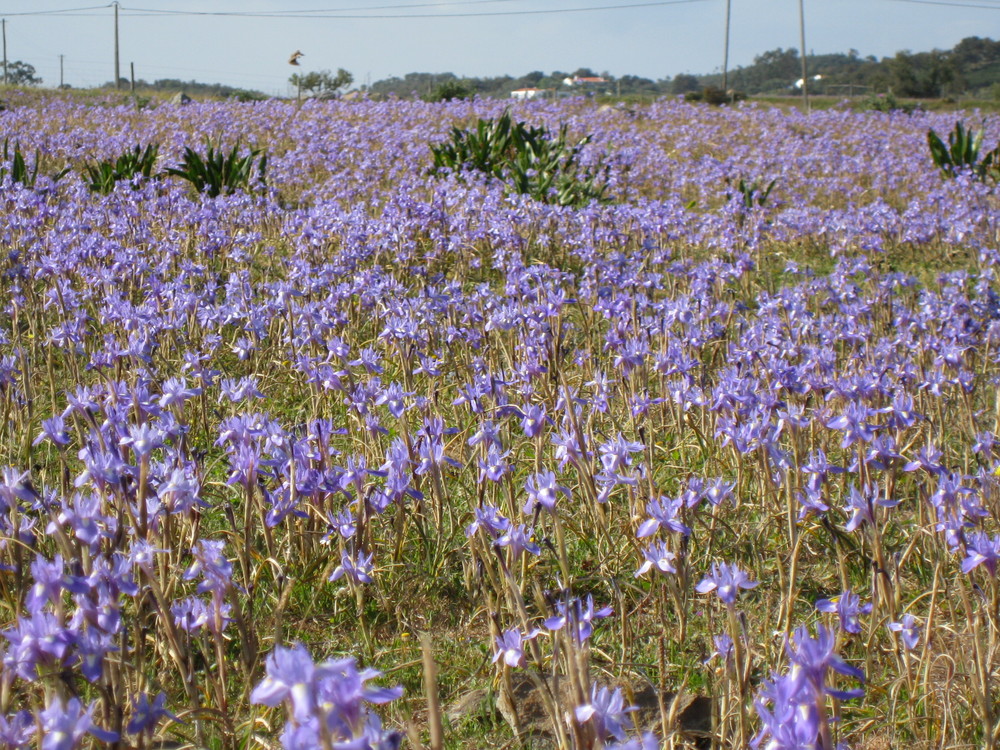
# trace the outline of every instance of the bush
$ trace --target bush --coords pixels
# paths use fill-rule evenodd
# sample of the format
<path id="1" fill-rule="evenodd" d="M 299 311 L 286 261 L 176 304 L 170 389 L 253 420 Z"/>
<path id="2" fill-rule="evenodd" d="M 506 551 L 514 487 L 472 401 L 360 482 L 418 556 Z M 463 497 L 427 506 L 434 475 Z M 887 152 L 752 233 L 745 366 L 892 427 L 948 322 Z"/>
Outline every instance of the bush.
<path id="1" fill-rule="evenodd" d="M 957 121 L 953 131 L 949 133 L 947 147 L 934 130 L 929 130 L 927 135 L 929 148 L 933 160 L 946 176 L 953 177 L 963 171 L 970 171 L 981 180 L 985 180 L 987 176 L 997 178 L 1000 171 L 1000 145 L 988 152 L 980 159 L 980 154 L 984 131 L 967 130 L 961 121 Z"/>
<path id="2" fill-rule="evenodd" d="M 607 168 L 593 167 L 582 168 L 577 160 L 582 148 L 591 141 L 588 135 L 572 146 L 567 142 L 567 128 L 564 124 L 555 138 L 543 127 L 529 127 L 523 122 L 514 123 L 508 110 L 499 118 L 487 120 L 479 119 L 473 131 L 453 128 L 451 141 L 431 147 L 434 159 L 435 172 L 473 170 L 504 180 L 514 192 L 531 195 L 537 201 L 567 206 L 582 206 L 594 201 L 605 201 Z"/>
<path id="3" fill-rule="evenodd" d="M 685 100 L 691 102 L 704 102 L 716 106 L 747 100 L 747 93 L 740 91 L 725 91 L 717 87 L 709 86 L 700 91 L 688 92 L 685 96 Z"/>
<path id="4" fill-rule="evenodd" d="M 39 152 L 36 148 L 33 162 L 30 169 L 18 143 L 16 141 L 11 152 L 9 139 L 5 138 L 3 142 L 2 153 L 2 165 L 0 165 L 0 182 L 9 175 L 12 181 L 23 185 L 29 188 L 35 187 L 40 166 L 42 160 Z M 69 167 L 50 175 L 55 183 L 69 172 Z"/>
<path id="5" fill-rule="evenodd" d="M 267 158 L 257 148 L 244 155 L 240 155 L 240 143 L 236 144 L 228 154 L 208 143 L 204 157 L 187 147 L 180 167 L 167 169 L 166 174 L 181 177 L 191 182 L 199 193 L 205 192 L 211 197 L 215 197 L 242 189 L 248 191 L 254 187 L 253 179 L 255 171 L 259 182 L 264 182 Z"/>
<path id="6" fill-rule="evenodd" d="M 433 92 L 428 98 L 429 101 L 448 101 L 458 99 L 468 99 L 474 97 L 475 93 L 474 89 L 468 82 L 456 80 L 448 80 L 437 86 Z"/>
<path id="7" fill-rule="evenodd" d="M 886 113 L 901 111 L 907 114 L 911 114 L 918 109 L 918 105 L 899 102 L 891 91 L 885 94 L 870 94 L 862 100 L 860 109 L 863 111 L 876 111 Z"/>
<path id="8" fill-rule="evenodd" d="M 113 161 L 108 160 L 85 166 L 85 174 L 91 191 L 103 194 L 108 194 L 113 190 L 116 183 L 123 180 L 133 180 L 136 176 L 141 176 L 147 179 L 154 177 L 153 170 L 158 154 L 159 144 L 148 144 L 144 150 L 138 143 L 133 149 L 124 153 Z"/>

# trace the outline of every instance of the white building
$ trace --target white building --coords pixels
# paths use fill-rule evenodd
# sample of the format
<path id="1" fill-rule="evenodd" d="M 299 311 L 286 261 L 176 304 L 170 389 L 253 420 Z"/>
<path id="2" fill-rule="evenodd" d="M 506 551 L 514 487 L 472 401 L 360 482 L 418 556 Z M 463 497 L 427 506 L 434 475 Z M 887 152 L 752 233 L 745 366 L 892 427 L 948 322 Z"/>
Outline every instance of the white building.
<path id="1" fill-rule="evenodd" d="M 521 100 L 540 98 L 544 96 L 546 90 L 538 88 L 522 88 L 511 91 L 510 97 Z"/>

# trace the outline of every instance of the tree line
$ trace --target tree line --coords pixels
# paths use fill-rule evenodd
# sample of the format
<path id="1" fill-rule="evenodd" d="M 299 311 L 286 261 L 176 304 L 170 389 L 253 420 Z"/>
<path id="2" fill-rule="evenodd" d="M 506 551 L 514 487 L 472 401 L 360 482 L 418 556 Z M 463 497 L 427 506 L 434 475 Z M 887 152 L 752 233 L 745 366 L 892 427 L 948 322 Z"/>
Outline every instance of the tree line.
<path id="1" fill-rule="evenodd" d="M 890 57 L 861 56 L 856 49 L 841 53 L 807 55 L 806 62 L 812 92 L 838 95 L 857 93 L 892 93 L 900 97 L 935 98 L 962 95 L 1000 98 L 1000 43 L 987 38 L 967 37 L 950 50 L 923 52 L 901 51 Z M 580 68 L 574 71 L 532 72 L 522 76 L 461 77 L 451 73 L 414 73 L 377 81 L 366 89 L 372 94 L 431 99 L 481 97 L 508 97 L 516 89 L 537 88 L 557 92 L 582 91 L 611 95 L 681 95 L 723 85 L 722 73 L 696 75 L 685 72 L 655 80 L 633 75 L 615 77 L 606 72 L 599 74 L 588 68 Z M 729 87 L 750 95 L 794 93 L 801 74 L 801 58 L 798 50 L 778 48 L 758 55 L 751 65 L 736 67 L 728 73 Z M 568 87 L 562 81 L 575 77 L 604 79 L 604 83 Z"/>
<path id="2" fill-rule="evenodd" d="M 989 38 L 967 37 L 951 49 L 920 52 L 900 51 L 890 58 L 862 57 L 856 49 L 843 53 L 806 55 L 810 90 L 817 94 L 888 93 L 909 98 L 935 98 L 965 95 L 1000 99 L 1000 43 Z M 533 71 L 521 76 L 461 77 L 451 73 L 413 73 L 381 80 L 360 88 L 372 95 L 435 100 L 474 97 L 508 98 L 514 90 L 535 88 L 557 93 L 581 92 L 605 95 L 648 96 L 681 95 L 723 86 L 722 73 L 696 75 L 685 72 L 655 80 L 635 75 L 614 76 L 583 67 L 572 71 Z M 802 71 L 799 50 L 778 48 L 758 55 L 750 66 L 739 66 L 728 72 L 729 88 L 750 95 L 770 95 L 794 92 Z M 267 98 L 264 94 L 217 83 L 211 84 L 173 79 L 136 80 L 136 88 L 159 91 L 181 91 L 197 95 L 250 99 Z M 335 73 L 326 70 L 293 75 L 290 81 L 300 94 L 335 96 L 354 82 L 351 74 L 342 68 Z M 13 85 L 39 85 L 43 83 L 32 64 L 18 60 L 7 62 L 8 82 Z M 568 86 L 564 80 L 575 78 L 604 79 L 599 82 Z"/>

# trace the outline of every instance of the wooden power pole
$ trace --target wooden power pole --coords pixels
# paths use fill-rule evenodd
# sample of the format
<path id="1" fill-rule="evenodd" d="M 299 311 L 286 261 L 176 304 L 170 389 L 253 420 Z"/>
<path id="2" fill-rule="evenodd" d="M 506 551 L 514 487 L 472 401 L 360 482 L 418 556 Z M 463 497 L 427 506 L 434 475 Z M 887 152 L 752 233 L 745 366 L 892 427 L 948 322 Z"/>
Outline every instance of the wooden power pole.
<path id="1" fill-rule="evenodd" d="M 119 52 L 119 3 L 114 1 L 114 63 L 115 85 L 116 90 L 120 89 L 120 75 Z"/>
<path id="2" fill-rule="evenodd" d="M 810 107 L 808 92 L 808 84 L 806 54 L 804 13 L 804 0 L 799 0 L 800 30 L 801 58 L 801 68 L 802 86 L 803 102 L 805 107 L 805 111 L 809 113 Z"/>
<path id="3" fill-rule="evenodd" d="M 59 86 L 60 90 L 64 88 L 64 55 L 60 53 L 59 57 L 60 61 L 60 82 Z"/>
<path id="4" fill-rule="evenodd" d="M 730 22 L 731 0 L 727 0 L 726 4 L 725 23 L 724 59 L 723 68 L 723 91 L 728 93 L 728 62 L 729 50 L 730 28 Z"/>

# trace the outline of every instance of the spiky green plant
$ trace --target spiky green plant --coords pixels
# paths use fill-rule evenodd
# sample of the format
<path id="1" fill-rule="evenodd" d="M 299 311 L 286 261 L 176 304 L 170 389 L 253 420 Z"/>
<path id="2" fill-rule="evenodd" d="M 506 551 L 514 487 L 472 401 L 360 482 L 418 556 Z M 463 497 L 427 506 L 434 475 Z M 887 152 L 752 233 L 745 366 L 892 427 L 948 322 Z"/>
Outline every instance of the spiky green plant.
<path id="1" fill-rule="evenodd" d="M 932 129 L 928 131 L 928 142 L 932 158 L 937 166 L 949 177 L 953 177 L 965 170 L 971 171 L 978 179 L 983 180 L 989 177 L 997 178 L 1000 167 L 1000 144 L 980 158 L 984 132 L 980 130 L 966 129 L 962 121 L 957 121 L 952 132 L 948 134 L 948 146 Z"/>
<path id="2" fill-rule="evenodd" d="M 582 167 L 577 160 L 582 150 L 593 138 L 586 136 L 571 146 L 568 139 L 567 128 L 564 124 L 555 138 L 545 127 L 529 127 L 525 122 L 514 122 L 508 110 L 499 117 L 494 119 L 479 119 L 472 130 L 453 128 L 450 141 L 432 146 L 435 173 L 477 171 L 502 180 L 515 192 L 528 195 L 542 202 L 566 206 L 582 206 L 594 201 L 605 201 L 607 188 L 606 177 L 607 169 L 599 166 Z"/>
<path id="3" fill-rule="evenodd" d="M 36 149 L 33 164 L 29 167 L 18 142 L 14 142 L 12 151 L 9 139 L 5 137 L 3 141 L 2 154 L 2 164 L 0 164 L 0 182 L 9 175 L 12 181 L 23 185 L 29 188 L 35 187 L 41 162 L 40 152 Z M 69 172 L 68 167 L 50 175 L 55 183 Z"/>
<path id="4" fill-rule="evenodd" d="M 114 160 L 108 160 L 86 165 L 84 169 L 89 188 L 94 192 L 108 194 L 113 190 L 116 183 L 123 180 L 131 180 L 140 175 L 147 180 L 157 177 L 153 171 L 158 156 L 159 144 L 150 144 L 143 148 L 138 144 L 130 150 L 125 152 Z"/>
<path id="5" fill-rule="evenodd" d="M 240 154 L 240 145 L 238 141 L 228 153 L 208 142 L 204 157 L 189 147 L 185 148 L 184 156 L 179 167 L 166 169 L 166 174 L 183 178 L 191 182 L 198 192 L 213 197 L 241 190 L 249 191 L 265 180 L 267 157 L 260 149 L 251 149 L 248 153 Z"/>

